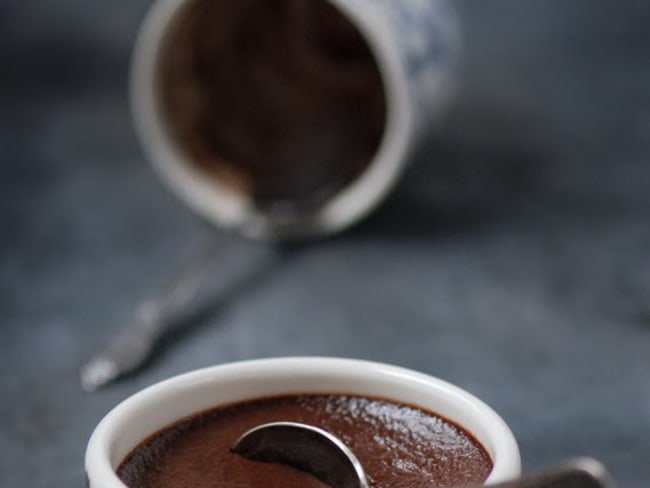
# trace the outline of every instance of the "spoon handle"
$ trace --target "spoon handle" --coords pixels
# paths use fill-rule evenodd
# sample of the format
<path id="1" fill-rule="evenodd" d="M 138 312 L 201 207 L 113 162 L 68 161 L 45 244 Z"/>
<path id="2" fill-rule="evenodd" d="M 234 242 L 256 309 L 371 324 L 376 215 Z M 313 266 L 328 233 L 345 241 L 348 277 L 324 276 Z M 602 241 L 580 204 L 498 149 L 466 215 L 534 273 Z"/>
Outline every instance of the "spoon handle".
<path id="1" fill-rule="evenodd" d="M 106 385 L 120 377 L 136 370 L 143 366 L 161 339 L 182 328 L 199 321 L 237 293 L 273 261 L 270 257 L 274 255 L 273 247 L 259 243 L 244 242 L 231 234 L 214 233 L 209 235 L 171 281 L 148 298 L 137 304 L 129 321 L 81 370 L 81 386 L 87 391 L 93 391 Z"/>
<path id="2" fill-rule="evenodd" d="M 542 471 L 538 473 L 521 478 L 491 485 L 492 488 L 614 488 L 614 484 L 610 476 L 607 471 L 601 463 L 591 458 L 577 458 L 568 461 L 558 467 Z M 477 486 L 471 488 L 480 488 Z"/>

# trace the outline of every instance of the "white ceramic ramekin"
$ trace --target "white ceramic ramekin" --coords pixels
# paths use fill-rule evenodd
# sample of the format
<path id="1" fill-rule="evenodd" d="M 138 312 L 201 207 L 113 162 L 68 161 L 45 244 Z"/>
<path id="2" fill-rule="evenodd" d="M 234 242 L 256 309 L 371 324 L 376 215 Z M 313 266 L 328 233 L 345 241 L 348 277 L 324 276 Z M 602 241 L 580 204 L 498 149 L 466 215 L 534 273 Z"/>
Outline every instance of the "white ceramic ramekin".
<path id="1" fill-rule="evenodd" d="M 211 222 L 253 238 L 274 239 L 325 235 L 337 232 L 353 224 L 371 211 L 384 199 L 400 177 L 412 148 L 427 137 L 431 121 L 440 118 L 451 96 L 453 74 L 457 62 L 460 40 L 452 3 L 447 0 L 407 0 L 393 1 L 357 0 L 327 0 L 355 25 L 363 36 L 376 59 L 384 84 L 387 106 L 385 131 L 378 150 L 361 176 L 349 184 L 315 211 L 277 219 L 258 209 L 249 198 L 237 193 L 215 177 L 207 178 L 191 161 L 190 157 L 166 130 L 166 115 L 159 102 L 158 86 L 159 60 L 164 57 L 163 40 L 177 16 L 189 0 L 156 0 L 142 24 L 134 50 L 131 72 L 131 105 L 137 135 L 150 162 L 170 188 L 184 203 Z"/>
<path id="2" fill-rule="evenodd" d="M 414 371 L 381 363 L 350 359 L 314 357 L 287 357 L 236 362 L 193 371 L 161 382 L 143 390 L 125 400 L 106 415 L 93 432 L 87 447 L 85 465 L 90 488 L 126 488 L 115 473 L 115 469 L 129 452 L 142 441 L 157 431 L 180 419 L 216 406 L 265 396 L 293 393 L 350 393 L 384 398 L 412 404 L 441 415 L 461 426 L 475 437 L 486 449 L 493 461 L 493 470 L 485 483 L 491 483 L 515 477 L 520 474 L 520 455 L 514 436 L 502 418 L 483 402 L 467 392 L 442 380 Z"/>

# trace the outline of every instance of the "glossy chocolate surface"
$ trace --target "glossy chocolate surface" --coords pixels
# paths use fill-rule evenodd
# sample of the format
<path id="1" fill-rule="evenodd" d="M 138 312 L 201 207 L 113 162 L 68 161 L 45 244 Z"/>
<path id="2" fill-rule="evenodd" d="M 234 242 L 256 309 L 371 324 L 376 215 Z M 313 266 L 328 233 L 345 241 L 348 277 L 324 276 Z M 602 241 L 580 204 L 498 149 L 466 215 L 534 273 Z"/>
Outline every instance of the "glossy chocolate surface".
<path id="1" fill-rule="evenodd" d="M 479 483 L 486 479 L 492 467 L 491 460 L 482 446 L 467 433 L 447 420 L 420 409 L 379 399 L 339 395 L 298 395 L 265 398 L 224 407 L 202 413 L 162 430 L 133 451 L 119 467 L 118 474 L 130 488 L 232 487 L 323 488 L 324 484 L 308 474 L 284 465 L 251 461 L 229 451 L 239 436 L 250 428 L 271 421 L 290 420 L 318 426 L 336 435 L 353 450 L 366 470 L 371 486 L 381 488 L 445 487 L 467 483 Z"/>

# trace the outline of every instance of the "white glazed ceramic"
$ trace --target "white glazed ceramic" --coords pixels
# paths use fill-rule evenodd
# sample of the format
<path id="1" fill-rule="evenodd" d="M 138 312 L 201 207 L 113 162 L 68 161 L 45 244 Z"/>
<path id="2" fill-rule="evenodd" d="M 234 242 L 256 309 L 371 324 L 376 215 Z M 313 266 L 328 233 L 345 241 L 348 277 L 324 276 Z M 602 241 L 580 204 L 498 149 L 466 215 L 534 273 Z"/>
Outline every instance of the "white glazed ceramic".
<path id="1" fill-rule="evenodd" d="M 347 393 L 380 397 L 416 405 L 439 414 L 461 426 L 470 433 L 485 447 L 492 459 L 494 467 L 486 483 L 496 482 L 520 475 L 520 455 L 514 436 L 503 420 L 487 405 L 467 392 L 442 380 L 414 371 L 381 363 L 349 359 L 313 357 L 263 359 L 231 363 L 202 369 L 175 377 L 152 386 L 130 397 L 109 412 L 96 428 L 88 442 L 85 463 L 90 488 L 126 488 L 115 474 L 115 469 L 131 450 L 150 435 L 180 419 L 216 406 L 267 396 L 292 393 Z"/>
<path id="2" fill-rule="evenodd" d="M 387 121 L 383 139 L 367 170 L 358 178 L 315 211 L 308 214 L 294 215 L 280 222 L 262 213 L 247 199 L 212 178 L 208 180 L 187 160 L 187 156 L 167 134 L 157 100 L 155 76 L 157 61 L 164 53 L 160 51 L 161 41 L 168 27 L 186 0 L 157 0 L 146 17 L 139 34 L 133 56 L 131 83 L 131 102 L 137 134 L 148 158 L 171 189 L 191 208 L 217 225 L 235 229 L 246 236 L 256 238 L 280 238 L 313 236 L 334 233 L 352 224 L 370 212 L 387 194 L 399 177 L 411 149 L 425 133 L 431 121 L 440 115 L 451 91 L 451 80 L 458 55 L 458 28 L 448 0 L 328 0 L 355 24 L 374 54 L 383 78 L 387 103 Z"/>

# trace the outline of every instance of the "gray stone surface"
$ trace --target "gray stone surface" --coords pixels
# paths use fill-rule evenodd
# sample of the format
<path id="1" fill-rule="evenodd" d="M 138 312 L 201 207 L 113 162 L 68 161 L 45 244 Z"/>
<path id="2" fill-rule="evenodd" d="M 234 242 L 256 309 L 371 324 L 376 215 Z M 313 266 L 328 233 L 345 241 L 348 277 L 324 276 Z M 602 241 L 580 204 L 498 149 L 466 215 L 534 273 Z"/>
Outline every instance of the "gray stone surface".
<path id="1" fill-rule="evenodd" d="M 623 488 L 645 488 L 650 478 L 650 10 L 647 1 L 457 1 L 466 36 L 459 97 L 443 126 L 415 156 L 415 163 L 388 202 L 363 224 L 335 238 L 294 249 L 271 273 L 157 355 L 144 372 L 97 393 L 85 394 L 78 385 L 78 367 L 115 332 L 135 302 L 169 274 L 208 228 L 170 195 L 146 165 L 131 128 L 125 91 L 129 49 L 148 1 L 120 0 L 49 2 L 5 0 L 0 4 L 0 481 L 3 487 L 53 488 L 83 485 L 83 453 L 90 431 L 108 409 L 139 388 L 176 373 L 231 360 L 278 355 L 319 354 L 368 358 L 415 368 L 459 384 L 490 403 L 512 427 L 520 443 L 526 471 L 575 455 L 592 455 L 606 462 Z"/>

